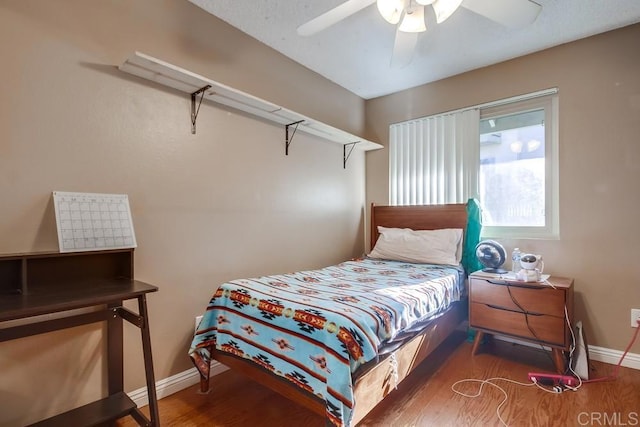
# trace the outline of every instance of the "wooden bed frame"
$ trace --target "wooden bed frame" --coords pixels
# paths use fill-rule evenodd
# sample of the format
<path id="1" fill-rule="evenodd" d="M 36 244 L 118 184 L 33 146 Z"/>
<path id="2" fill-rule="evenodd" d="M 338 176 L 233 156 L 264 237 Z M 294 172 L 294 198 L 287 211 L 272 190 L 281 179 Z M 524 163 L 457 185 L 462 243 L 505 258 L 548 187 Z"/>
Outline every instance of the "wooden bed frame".
<path id="1" fill-rule="evenodd" d="M 353 410 L 351 425 L 356 425 L 429 355 L 437 346 L 445 340 L 468 315 L 467 300 L 457 302 L 440 317 L 427 325 L 423 331 L 394 352 L 397 363 L 397 383 L 394 377 L 393 369 L 387 358 L 356 378 L 354 386 L 354 397 L 356 404 Z M 377 226 L 426 230 L 446 228 L 459 228 L 466 229 L 467 220 L 466 205 L 462 204 L 422 206 L 377 206 L 371 204 L 371 249 L 379 237 Z M 285 379 L 272 375 L 251 362 L 230 355 L 210 347 L 211 358 L 229 367 L 270 388 L 295 402 L 321 415 L 326 417 L 326 406 L 324 401 L 315 396 L 304 391 Z M 206 393 L 209 389 L 209 378 L 201 378 L 200 385 L 201 391 Z"/>

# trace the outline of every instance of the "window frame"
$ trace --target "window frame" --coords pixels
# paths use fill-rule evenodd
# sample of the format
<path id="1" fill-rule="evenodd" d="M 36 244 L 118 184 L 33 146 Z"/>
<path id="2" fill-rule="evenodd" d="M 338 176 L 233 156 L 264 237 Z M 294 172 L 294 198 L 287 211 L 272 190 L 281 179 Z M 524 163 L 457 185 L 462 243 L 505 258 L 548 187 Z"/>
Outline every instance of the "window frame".
<path id="1" fill-rule="evenodd" d="M 557 93 L 520 101 L 516 101 L 480 109 L 480 120 L 484 120 L 538 109 L 544 109 L 545 125 L 545 227 L 509 226 L 491 226 L 483 225 L 481 236 L 485 238 L 547 239 L 557 240 L 560 236 L 559 225 L 559 112 L 559 101 Z"/>

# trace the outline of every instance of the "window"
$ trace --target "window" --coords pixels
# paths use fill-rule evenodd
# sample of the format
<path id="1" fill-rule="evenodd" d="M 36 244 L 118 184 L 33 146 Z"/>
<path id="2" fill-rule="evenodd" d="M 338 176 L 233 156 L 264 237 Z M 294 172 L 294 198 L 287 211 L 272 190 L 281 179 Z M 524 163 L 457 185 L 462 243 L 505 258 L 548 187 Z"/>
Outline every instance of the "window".
<path id="1" fill-rule="evenodd" d="M 555 238 L 559 237 L 558 222 L 558 107 L 557 90 L 553 89 L 458 111 L 392 125 L 390 131 L 390 204 L 410 204 L 462 203 L 475 196 L 483 207 L 483 237 L 540 238 Z"/>
<path id="2" fill-rule="evenodd" d="M 558 238 L 557 131 L 557 96 L 547 96 L 480 110 L 480 150 L 478 176 L 478 196 L 483 208 L 483 235 L 494 237 L 538 238 Z"/>

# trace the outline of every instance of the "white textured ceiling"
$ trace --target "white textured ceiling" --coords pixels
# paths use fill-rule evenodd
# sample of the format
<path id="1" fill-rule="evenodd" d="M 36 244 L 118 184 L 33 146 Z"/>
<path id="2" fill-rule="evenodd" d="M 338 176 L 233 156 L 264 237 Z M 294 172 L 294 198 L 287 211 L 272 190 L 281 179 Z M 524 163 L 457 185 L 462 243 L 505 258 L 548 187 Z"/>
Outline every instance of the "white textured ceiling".
<path id="1" fill-rule="evenodd" d="M 444 23 L 436 25 L 432 9 L 428 7 L 427 31 L 420 34 L 413 62 L 402 68 L 392 68 L 390 62 L 396 27 L 383 20 L 374 4 L 310 38 L 299 36 L 296 31 L 298 26 L 344 2 L 344 0 L 188 0 L 198 6 L 290 58 L 365 99 L 369 99 L 427 83 L 599 33 L 640 22 L 640 0 L 535 0 L 543 9 L 534 23 L 524 28 L 508 29 L 465 8 L 460 8 Z"/>

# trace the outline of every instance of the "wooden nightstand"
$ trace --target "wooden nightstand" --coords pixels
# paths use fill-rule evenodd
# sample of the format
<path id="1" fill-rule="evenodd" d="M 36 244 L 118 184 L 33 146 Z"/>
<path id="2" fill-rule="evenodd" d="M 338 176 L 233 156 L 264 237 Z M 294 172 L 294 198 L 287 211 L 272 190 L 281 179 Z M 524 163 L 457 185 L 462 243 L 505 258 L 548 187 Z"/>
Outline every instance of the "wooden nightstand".
<path id="1" fill-rule="evenodd" d="M 564 373 L 566 368 L 565 357 L 562 351 L 569 351 L 571 343 L 571 331 L 565 316 L 565 306 L 570 325 L 573 325 L 573 279 L 552 276 L 544 283 L 530 283 L 505 279 L 499 275 L 484 273 L 479 271 L 469 275 L 469 326 L 477 331 L 471 354 L 476 354 L 484 333 L 505 335 L 551 347 L 554 361 L 558 373 Z"/>

